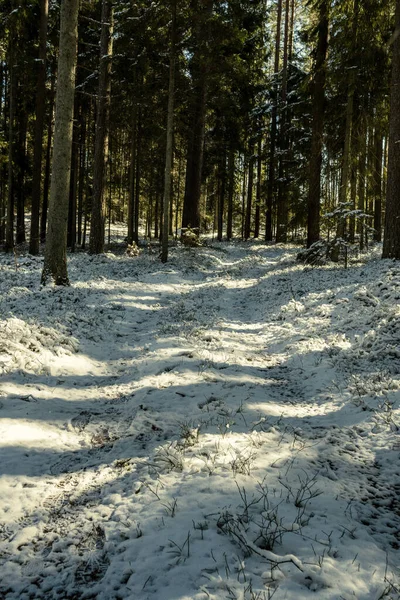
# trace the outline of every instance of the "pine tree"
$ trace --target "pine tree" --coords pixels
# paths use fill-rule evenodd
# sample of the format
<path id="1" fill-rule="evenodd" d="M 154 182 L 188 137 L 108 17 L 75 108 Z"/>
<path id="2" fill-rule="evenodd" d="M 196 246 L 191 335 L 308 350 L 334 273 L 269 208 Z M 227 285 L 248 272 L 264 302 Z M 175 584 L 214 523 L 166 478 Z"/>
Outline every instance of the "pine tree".
<path id="1" fill-rule="evenodd" d="M 400 0 L 396 0 L 395 27 L 395 31 L 393 37 L 393 44 L 392 73 L 390 103 L 390 119 L 388 168 L 385 225 L 383 252 L 382 257 L 400 259 L 400 95 L 399 91 L 400 87 Z"/>
<path id="2" fill-rule="evenodd" d="M 75 84 L 75 76 L 77 57 L 77 29 L 79 0 L 64 0 L 61 6 L 60 37 L 56 99 L 56 109 L 52 171 L 49 206 L 48 228 L 44 264 L 41 281 L 44 285 L 51 276 L 56 285 L 69 285 L 66 251 L 67 247 L 67 227 L 73 126 L 73 119 Z"/>
<path id="3" fill-rule="evenodd" d="M 328 44 L 328 15 L 329 5 L 328 0 L 321 0 L 319 4 L 319 11 L 318 34 L 316 53 L 314 81 L 313 79 L 313 114 L 310 165 L 308 200 L 308 225 L 307 248 L 320 239 L 320 208 L 321 186 L 321 172 L 323 137 L 326 69 L 325 63 Z"/>
<path id="4" fill-rule="evenodd" d="M 109 136 L 109 123 L 111 80 L 111 65 L 113 25 L 113 8 L 111 0 L 102 0 L 101 27 L 100 54 L 99 82 L 97 104 L 97 113 L 95 139 L 94 174 L 90 240 L 90 253 L 97 254 L 104 252 L 105 218 L 105 200 L 104 196 L 105 174 L 108 156 Z"/>

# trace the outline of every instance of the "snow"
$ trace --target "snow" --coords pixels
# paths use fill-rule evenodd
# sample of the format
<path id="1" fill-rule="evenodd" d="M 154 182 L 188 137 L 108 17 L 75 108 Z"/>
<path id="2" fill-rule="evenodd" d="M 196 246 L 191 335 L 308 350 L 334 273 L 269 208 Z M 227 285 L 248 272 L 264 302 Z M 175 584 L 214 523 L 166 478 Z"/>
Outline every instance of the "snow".
<path id="1" fill-rule="evenodd" d="M 78 253 L 69 257 L 70 288 L 39 287 L 42 258 L 0 256 L 0 598 L 15 600 L 39 599 L 240 600 L 288 599 L 347 600 L 399 599 L 400 497 L 400 264 L 379 259 L 379 248 L 348 265 L 310 268 L 296 262 L 296 247 L 274 247 L 256 243 L 211 243 L 198 249 L 173 247 L 168 264 L 163 265 L 150 245 L 138 256 L 129 256 L 119 249 L 97 257 Z"/>

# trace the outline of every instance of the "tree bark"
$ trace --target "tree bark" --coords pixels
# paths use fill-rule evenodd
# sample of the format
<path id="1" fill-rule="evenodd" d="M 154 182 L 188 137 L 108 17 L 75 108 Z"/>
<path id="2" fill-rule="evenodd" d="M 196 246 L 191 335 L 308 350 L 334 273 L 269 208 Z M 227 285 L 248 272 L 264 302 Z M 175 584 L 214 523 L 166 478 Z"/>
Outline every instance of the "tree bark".
<path id="1" fill-rule="evenodd" d="M 281 100 L 280 123 L 280 145 L 279 168 L 278 198 L 277 201 L 277 224 L 276 243 L 286 243 L 287 239 L 288 217 L 288 204 L 285 160 L 287 159 L 288 146 L 287 121 L 288 117 L 287 112 L 287 92 L 288 70 L 289 21 L 290 21 L 290 0 L 285 0 L 285 7 L 284 41 L 283 46 L 283 68 L 282 79 Z"/>
<path id="2" fill-rule="evenodd" d="M 48 210 L 48 203 L 50 183 L 51 161 L 53 130 L 54 97 L 55 95 L 55 74 L 51 79 L 51 85 L 49 105 L 49 112 L 47 134 L 47 143 L 46 150 L 45 169 L 43 187 L 43 197 L 42 210 L 40 220 L 40 239 L 41 243 L 45 243 L 46 237 L 47 218 Z"/>
<path id="3" fill-rule="evenodd" d="M 275 43 L 274 73 L 273 98 L 273 102 L 271 115 L 270 138 L 270 146 L 268 174 L 266 210 L 266 228 L 265 237 L 266 241 L 272 241 L 273 237 L 272 224 L 273 203 L 275 179 L 275 159 L 276 145 L 277 123 L 277 113 L 278 91 L 277 79 L 278 75 L 280 60 L 281 21 L 282 17 L 282 0 L 278 0 L 277 11 L 277 27 Z"/>
<path id="4" fill-rule="evenodd" d="M 46 54 L 48 11 L 48 0 L 40 0 L 39 50 L 38 55 L 38 66 L 36 94 L 35 124 L 34 145 L 33 170 L 31 222 L 29 252 L 33 255 L 38 255 L 40 246 L 40 235 L 39 231 L 40 219 L 40 201 L 41 191 L 42 169 L 43 136 L 45 112 L 46 82 Z"/>
<path id="5" fill-rule="evenodd" d="M 344 209 L 347 202 L 348 192 L 348 187 L 351 164 L 352 137 L 353 123 L 354 100 L 356 76 L 354 65 L 349 69 L 346 114 L 345 135 L 342 162 L 342 167 L 339 194 L 339 205 Z M 354 0 L 352 31 L 351 55 L 354 56 L 357 46 L 357 35 L 359 11 L 359 0 Z M 346 231 L 346 219 L 339 217 L 336 234 L 337 239 L 344 239 Z M 339 247 L 337 246 L 332 253 L 332 259 L 337 262 L 339 255 Z"/>
<path id="6" fill-rule="evenodd" d="M 76 63 L 77 63 L 77 27 L 79 4 L 79 0 L 64 0 L 61 6 L 60 39 L 58 66 L 58 79 L 57 83 L 54 145 L 50 194 L 48 231 L 43 271 L 41 280 L 44 285 L 51 276 L 56 285 L 69 285 L 66 251 L 70 174 L 72 142 Z"/>
<path id="7" fill-rule="evenodd" d="M 171 38 L 170 45 L 170 62 L 169 83 L 168 102 L 167 125 L 167 138 L 166 151 L 165 174 L 164 188 L 163 207 L 163 228 L 162 241 L 161 260 L 164 264 L 168 259 L 168 244 L 170 220 L 169 216 L 170 208 L 171 186 L 171 176 L 173 160 L 173 145 L 174 123 L 174 104 L 175 82 L 176 27 L 176 0 L 172 0 L 172 4 L 171 8 L 172 12 Z"/>
<path id="8" fill-rule="evenodd" d="M 112 0 L 102 0 L 101 28 L 100 55 L 99 80 L 96 123 L 95 146 L 93 192 L 89 249 L 91 254 L 98 254 L 104 252 L 104 244 L 106 211 L 105 194 L 104 190 L 105 186 L 106 165 L 108 158 L 110 98 L 111 90 L 111 67 L 113 23 L 113 11 Z"/>
<path id="9" fill-rule="evenodd" d="M 362 113 L 360 119 L 360 124 L 359 139 L 358 143 L 360 148 L 358 163 L 358 197 L 357 208 L 361 213 L 365 213 L 365 195 L 366 183 L 365 179 L 366 169 L 367 141 L 366 130 L 367 132 L 366 121 L 366 117 L 364 113 Z M 365 221 L 363 216 L 358 222 L 357 231 L 359 235 L 359 243 L 360 251 L 364 251 L 365 241 Z"/>
<path id="10" fill-rule="evenodd" d="M 321 179 L 323 136 L 324 120 L 325 86 L 326 77 L 325 64 L 328 46 L 329 16 L 328 1 L 324 0 L 320 5 L 315 73 L 313 84 L 313 114 L 312 129 L 311 152 L 309 170 L 308 215 L 308 223 L 307 248 L 320 239 L 320 213 Z"/>
<path id="11" fill-rule="evenodd" d="M 392 75 L 390 97 L 389 142 L 386 206 L 383 252 L 382 257 L 389 258 L 400 259 L 400 34 L 400 0 L 396 0 L 395 37 L 393 44 Z"/>
<path id="12" fill-rule="evenodd" d="M 200 228 L 200 203 L 205 128 L 207 85 L 208 55 L 207 47 L 208 39 L 208 20 L 211 15 L 213 6 L 213 0 L 201 0 L 198 7 L 196 2 L 193 2 L 197 20 L 195 33 L 196 39 L 196 45 L 192 61 L 192 68 L 193 88 L 191 114 L 191 124 L 188 142 L 185 189 L 182 222 L 182 227 Z"/>
<path id="13" fill-rule="evenodd" d="M 27 165 L 26 142 L 27 138 L 28 116 L 26 107 L 23 101 L 19 107 L 19 119 L 18 144 L 17 148 L 16 167 L 15 172 L 17 185 L 16 186 L 16 244 L 18 245 L 26 242 L 25 223 L 25 199 L 26 193 L 25 184 L 25 180 Z"/>
<path id="14" fill-rule="evenodd" d="M 254 173 L 254 165 L 255 161 L 254 150 L 254 145 L 255 144 L 251 143 L 249 149 L 250 154 L 249 163 L 249 170 L 247 192 L 247 196 L 246 211 L 244 231 L 244 238 L 245 240 L 249 239 L 251 232 L 251 223 L 252 203 L 253 195 Z"/>
<path id="15" fill-rule="evenodd" d="M 217 183 L 218 196 L 217 203 L 218 201 L 217 210 L 217 240 L 222 242 L 223 236 L 223 227 L 224 209 L 225 201 L 226 179 L 226 148 L 224 147 L 221 152 L 221 156 L 218 171 L 218 185 Z"/>
<path id="16" fill-rule="evenodd" d="M 261 133 L 258 137 L 257 148 L 257 177 L 256 192 L 255 215 L 254 238 L 258 238 L 260 234 L 260 215 L 261 199 L 261 195 L 262 161 L 262 138 Z M 260 129 L 262 128 L 262 124 L 260 121 Z"/>
<path id="17" fill-rule="evenodd" d="M 227 238 L 228 242 L 232 237 L 233 233 L 233 201 L 234 197 L 235 177 L 235 157 L 233 148 L 231 147 L 229 151 L 228 160 L 228 175 L 229 179 L 228 188 L 228 196 L 227 219 Z"/>
<path id="18" fill-rule="evenodd" d="M 11 251 L 14 247 L 14 202 L 15 180 L 15 158 L 14 154 L 15 120 L 16 105 L 17 87 L 15 58 L 15 22 L 15 15 L 13 15 L 11 20 L 8 56 L 9 68 L 9 112 L 8 135 L 8 175 L 7 198 L 6 236 L 5 243 L 5 252 Z"/>
<path id="19" fill-rule="evenodd" d="M 375 146 L 374 157 L 373 192 L 374 200 L 374 239 L 376 242 L 380 242 L 382 238 L 382 170 L 383 148 L 383 138 L 379 123 L 376 123 L 375 131 L 374 148 Z M 376 119 L 378 120 L 378 114 Z"/>

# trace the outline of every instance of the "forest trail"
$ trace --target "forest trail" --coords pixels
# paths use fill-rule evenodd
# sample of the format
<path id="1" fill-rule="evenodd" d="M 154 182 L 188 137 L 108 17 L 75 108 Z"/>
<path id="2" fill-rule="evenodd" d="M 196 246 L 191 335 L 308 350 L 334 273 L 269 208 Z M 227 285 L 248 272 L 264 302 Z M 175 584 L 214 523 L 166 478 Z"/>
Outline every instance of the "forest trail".
<path id="1" fill-rule="evenodd" d="M 400 270 L 392 261 L 363 260 L 345 270 L 340 267 L 306 268 L 295 261 L 296 249 L 267 246 L 257 243 L 212 244 L 198 249 L 173 249 L 169 263 L 161 266 L 157 256 L 146 251 L 138 257 L 110 253 L 95 258 L 77 254 L 70 259 L 71 288 L 38 287 L 41 259 L 21 256 L 17 272 L 9 257 L 1 256 L 0 386 L 1 492 L 0 517 L 0 599 L 76 599 L 203 600 L 285 598 L 349 599 L 399 598 L 398 550 L 400 546 L 399 327 Z"/>

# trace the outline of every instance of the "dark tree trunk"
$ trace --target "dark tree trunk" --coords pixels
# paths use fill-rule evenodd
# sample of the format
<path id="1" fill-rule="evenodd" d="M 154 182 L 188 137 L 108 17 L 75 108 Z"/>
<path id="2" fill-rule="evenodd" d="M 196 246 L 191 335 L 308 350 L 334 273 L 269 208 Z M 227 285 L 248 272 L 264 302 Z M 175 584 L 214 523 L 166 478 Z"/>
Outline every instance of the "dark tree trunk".
<path id="1" fill-rule="evenodd" d="M 233 203 L 234 197 L 235 175 L 235 157 L 233 148 L 230 148 L 228 158 L 228 175 L 229 179 L 228 188 L 228 196 L 227 219 L 227 237 L 228 241 L 232 238 L 233 232 Z"/>
<path id="2" fill-rule="evenodd" d="M 273 204 L 275 181 L 275 159 L 276 145 L 277 123 L 278 86 L 277 82 L 280 60 L 281 21 L 282 17 L 282 0 L 278 0 L 277 11 L 277 27 L 275 43 L 274 75 L 273 96 L 273 103 L 271 115 L 270 136 L 268 173 L 266 211 L 266 228 L 265 237 L 266 241 L 272 241 L 273 237 L 272 224 Z"/>
<path id="3" fill-rule="evenodd" d="M 81 112 L 79 118 L 79 128 L 80 132 L 79 147 L 79 165 L 78 188 L 77 226 L 77 241 L 78 245 L 82 245 L 82 227 L 84 203 L 85 177 L 85 165 L 86 143 L 86 130 L 87 128 L 85 116 L 83 114 L 83 108 L 81 103 Z"/>
<path id="4" fill-rule="evenodd" d="M 357 154 L 355 151 L 352 159 L 350 179 L 350 205 L 351 211 L 355 211 L 356 207 L 357 183 Z M 353 214 L 349 219 L 349 242 L 353 244 L 355 240 L 355 218 Z"/>
<path id="5" fill-rule="evenodd" d="M 250 238 L 251 232 L 251 221 L 252 205 L 253 195 L 254 173 L 254 166 L 255 162 L 254 149 L 254 144 L 250 144 L 249 151 L 250 151 L 249 168 L 248 182 L 247 191 L 247 196 L 246 211 L 244 231 L 244 239 L 246 240 Z"/>
<path id="6" fill-rule="evenodd" d="M 139 109 L 138 117 L 137 136 L 137 149 L 136 153 L 135 176 L 135 185 L 134 208 L 134 224 L 133 239 L 137 245 L 139 242 L 139 221 L 140 201 L 141 179 L 141 140 L 142 136 L 141 125 L 141 110 Z"/>
<path id="7" fill-rule="evenodd" d="M 366 119 L 364 114 L 362 114 L 360 120 L 359 145 L 360 148 L 358 164 L 358 198 L 357 209 L 364 213 L 365 213 L 365 194 L 366 184 L 365 180 L 366 168 L 367 139 L 366 132 Z M 359 239 L 360 251 L 363 251 L 365 243 L 365 221 L 363 216 L 362 218 L 358 220 L 358 226 L 357 231 L 360 237 Z"/>
<path id="8" fill-rule="evenodd" d="M 374 218 L 374 239 L 376 242 L 380 242 L 382 238 L 382 169 L 383 137 L 378 122 L 376 126 L 374 144 L 374 170 L 373 174 Z"/>
<path id="9" fill-rule="evenodd" d="M 281 95 L 280 132 L 280 146 L 279 169 L 278 197 L 277 204 L 277 228 L 276 241 L 285 243 L 287 240 L 288 216 L 288 188 L 286 180 L 286 168 L 285 163 L 287 159 L 288 146 L 287 117 L 288 119 L 287 108 L 287 91 L 288 69 L 288 55 L 289 33 L 290 9 L 290 0 L 285 0 L 285 12 L 283 64 L 282 84 Z"/>
<path id="10" fill-rule="evenodd" d="M 247 173 L 246 158 L 243 154 L 243 178 L 242 182 L 241 201 L 242 208 L 241 206 L 241 239 L 244 240 L 245 234 L 245 227 L 246 209 L 245 211 L 246 205 L 246 199 L 247 177 Z"/>
<path id="11" fill-rule="evenodd" d="M 26 147 L 27 129 L 27 125 L 28 116 L 26 111 L 26 107 L 22 104 L 19 111 L 19 122 L 18 143 L 16 163 L 17 163 L 16 174 L 16 211 L 17 215 L 16 224 L 16 242 L 18 245 L 24 243 L 26 240 L 25 223 L 25 197 L 26 193 L 25 186 L 25 179 L 27 163 Z"/>
<path id="12" fill-rule="evenodd" d="M 218 171 L 219 171 L 218 178 L 218 204 L 217 208 L 218 212 L 217 217 L 217 240 L 222 242 L 223 234 L 223 227 L 224 207 L 225 201 L 226 179 L 226 149 L 224 148 L 222 152 L 221 158 Z"/>
<path id="13" fill-rule="evenodd" d="M 91 254 L 98 254 L 104 252 L 105 221 L 106 217 L 105 187 L 106 167 L 108 158 L 109 130 L 110 97 L 111 89 L 111 68 L 113 21 L 113 9 L 111 0 L 102 0 L 100 56 L 99 81 L 97 107 L 95 145 L 93 189 L 90 240 L 89 249 Z"/>
<path id="14" fill-rule="evenodd" d="M 400 28 L 400 0 L 396 0 L 395 37 L 393 44 L 392 78 L 391 83 L 390 106 L 389 137 L 388 168 L 385 225 L 383 251 L 383 258 L 391 258 L 400 259 L 400 38 L 399 34 Z"/>
<path id="15" fill-rule="evenodd" d="M 171 8 L 172 18 L 169 60 L 170 61 L 168 102 L 167 121 L 167 137 L 166 150 L 165 173 L 164 187 L 163 206 L 163 229 L 162 242 L 161 261 L 165 263 L 168 258 L 168 241 L 170 225 L 170 209 L 171 187 L 171 177 L 173 161 L 173 145 L 174 123 L 174 104 L 175 82 L 176 28 L 176 0 L 172 0 Z"/>
<path id="16" fill-rule="evenodd" d="M 313 111 L 312 134 L 310 164 L 308 202 L 308 224 L 307 247 L 318 241 L 320 237 L 320 209 L 321 187 L 321 174 L 324 116 L 325 92 L 325 84 L 326 78 L 325 63 L 328 44 L 329 17 L 328 14 L 328 0 L 321 1 L 319 16 L 317 49 L 316 58 L 315 72 L 313 84 Z"/>
<path id="17" fill-rule="evenodd" d="M 182 223 L 182 227 L 200 228 L 200 207 L 202 172 L 205 128 L 208 60 L 207 54 L 208 34 L 208 21 L 212 12 L 213 0 L 200 0 L 199 7 L 194 1 L 196 22 L 195 33 L 195 48 L 192 63 L 193 90 L 191 103 L 190 118 L 191 122 L 187 152 L 186 176 Z"/>
<path id="18" fill-rule="evenodd" d="M 7 209 L 6 228 L 5 251 L 11 251 L 14 246 L 14 203 L 15 181 L 15 167 L 14 144 L 15 130 L 14 132 L 15 122 L 17 88 L 17 84 L 15 62 L 15 47 L 14 32 L 15 28 L 13 15 L 11 21 L 9 47 L 8 53 L 9 71 L 9 112 L 8 135 L 8 175 L 7 198 Z"/>
<path id="19" fill-rule="evenodd" d="M 48 0 L 40 0 L 39 48 L 38 59 L 38 66 L 36 94 L 35 127 L 33 169 L 32 192 L 32 204 L 29 252 L 33 255 L 39 254 L 40 240 L 39 226 L 40 224 L 40 201 L 41 191 L 42 169 L 43 135 L 44 130 L 45 108 L 46 86 L 46 53 L 48 10 Z"/>
<path id="20" fill-rule="evenodd" d="M 256 194 L 255 217 L 254 234 L 254 238 L 258 238 L 260 234 L 260 218 L 261 196 L 261 189 L 262 167 L 262 137 L 260 134 L 258 138 L 257 151 L 257 177 Z M 260 130 L 261 128 L 261 122 L 260 124 Z"/>
<path id="21" fill-rule="evenodd" d="M 79 130 L 76 123 L 77 119 L 75 117 L 74 121 L 72 145 L 71 167 L 69 199 L 68 224 L 67 235 L 67 246 L 73 252 L 75 251 L 76 241 L 76 224 L 77 202 L 78 172 L 79 150 L 78 151 L 79 134 Z M 77 102 L 75 104 L 75 115 L 79 114 L 79 106 Z"/>
<path id="22" fill-rule="evenodd" d="M 135 107 L 133 114 L 132 125 L 130 157 L 130 179 L 129 186 L 128 209 L 128 233 L 127 240 L 128 244 L 132 244 L 134 239 L 135 208 L 136 168 L 137 140 L 137 108 Z"/>
<path id="23" fill-rule="evenodd" d="M 0 150 L 0 157 L 2 165 L 0 167 L 0 244 L 3 244 L 5 239 L 5 229 L 6 207 L 6 181 L 7 179 L 6 154 L 4 146 Z M 0 67 L 0 120 L 3 138 L 6 138 L 6 104 L 5 100 L 7 96 L 6 73 L 5 65 L 1 62 Z"/>
<path id="24" fill-rule="evenodd" d="M 355 72 L 354 64 L 349 71 L 348 84 L 346 114 L 345 135 L 342 162 L 341 177 L 339 193 L 339 206 L 345 208 L 348 196 L 348 186 L 351 170 L 351 158 L 353 131 L 353 120 L 356 70 Z M 353 17 L 351 36 L 351 55 L 355 57 L 357 46 L 357 33 L 359 24 L 358 20 L 359 14 L 359 0 L 354 0 Z M 344 239 L 346 232 L 346 219 L 339 217 L 336 234 L 337 239 Z M 337 261 L 339 257 L 339 246 L 337 246 L 332 253 L 332 260 Z"/>
<path id="25" fill-rule="evenodd" d="M 41 243 L 44 243 L 46 239 L 46 233 L 49 193 L 50 183 L 51 161 L 53 126 L 54 99 L 55 93 L 55 76 L 53 76 L 51 82 L 51 86 L 49 106 L 49 117 L 47 132 L 47 141 L 44 178 L 43 187 L 43 199 L 40 223 L 40 239 Z"/>

